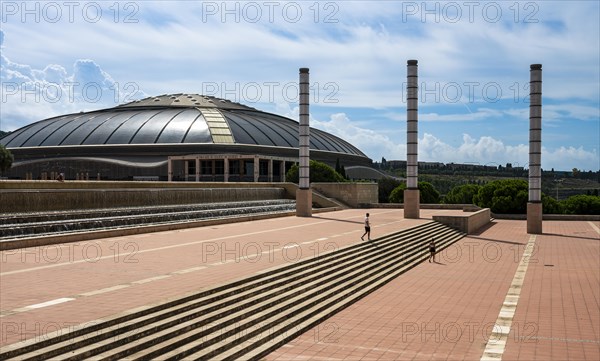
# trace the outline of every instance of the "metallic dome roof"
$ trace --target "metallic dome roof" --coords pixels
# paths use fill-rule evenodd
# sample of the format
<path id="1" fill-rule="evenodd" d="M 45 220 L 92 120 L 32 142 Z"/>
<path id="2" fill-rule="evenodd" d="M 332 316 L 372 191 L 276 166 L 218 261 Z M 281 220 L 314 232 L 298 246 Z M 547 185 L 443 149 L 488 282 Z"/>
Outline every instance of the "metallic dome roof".
<path id="1" fill-rule="evenodd" d="M 223 99 L 195 94 L 172 94 L 146 98 L 107 109 L 59 116 L 39 121 L 21 128 L 0 139 L 0 143 L 9 148 L 49 147 L 99 145 L 195 144 L 222 144 L 253 145 L 298 148 L 298 122 L 284 117 L 262 111 Z M 361 151 L 349 143 L 333 135 L 311 127 L 311 149 L 367 157 Z"/>

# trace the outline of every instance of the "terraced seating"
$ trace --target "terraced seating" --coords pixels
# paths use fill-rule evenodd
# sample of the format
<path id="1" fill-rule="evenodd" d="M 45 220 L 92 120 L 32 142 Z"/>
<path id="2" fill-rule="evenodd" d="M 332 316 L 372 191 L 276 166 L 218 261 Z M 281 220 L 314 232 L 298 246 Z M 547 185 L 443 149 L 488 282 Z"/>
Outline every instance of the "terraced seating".
<path id="1" fill-rule="evenodd" d="M 93 359 L 104 360 L 145 360 L 216 359 L 220 360 L 259 359 L 294 338 L 347 307 L 428 258 L 428 241 L 435 236 L 437 248 L 442 250 L 463 237 L 465 234 L 434 221 L 382 237 L 370 242 L 361 242 L 342 249 L 271 270 L 159 305 L 141 309 L 103 320 L 92 325 L 60 332 L 39 342 L 34 340 L 4 347 L 0 355 L 0 359 L 44 360 L 49 358 L 71 360 Z"/>

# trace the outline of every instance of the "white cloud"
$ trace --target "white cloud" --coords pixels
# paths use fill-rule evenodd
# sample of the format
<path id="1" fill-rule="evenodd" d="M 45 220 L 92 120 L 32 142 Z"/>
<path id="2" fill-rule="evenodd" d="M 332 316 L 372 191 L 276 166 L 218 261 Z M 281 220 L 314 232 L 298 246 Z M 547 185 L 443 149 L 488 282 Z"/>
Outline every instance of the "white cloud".
<path id="1" fill-rule="evenodd" d="M 419 159 L 425 161 L 451 163 L 475 163 L 483 165 L 490 164 L 500 164 L 511 163 L 517 166 L 528 166 L 529 148 L 528 144 L 507 145 L 502 141 L 490 136 L 485 136 L 475 139 L 468 134 L 463 134 L 463 143 L 456 147 L 447 144 L 439 137 L 426 133 L 419 141 Z M 600 160 L 597 149 L 587 150 L 582 147 L 561 147 L 557 149 L 542 147 L 542 169 L 570 170 L 574 164 L 579 164 L 582 169 L 596 171 L 600 169 Z"/>
<path id="2" fill-rule="evenodd" d="M 543 148 L 542 151 L 542 166 L 546 169 L 554 168 L 558 170 L 571 170 L 576 165 L 581 170 L 586 170 L 598 171 L 600 168 L 600 160 L 598 150 L 594 149 L 591 151 L 586 150 L 582 147 L 575 148 L 571 146 L 572 147 L 561 147 L 557 149 L 551 150 Z M 544 160 L 548 158 L 548 162 Z"/>
<path id="3" fill-rule="evenodd" d="M 511 163 L 516 166 L 528 166 L 529 148 L 528 144 L 507 145 L 503 141 L 490 136 L 482 136 L 477 140 L 467 133 L 463 134 L 462 143 L 456 147 L 445 142 L 442 136 L 425 132 L 419 140 L 419 160 L 423 161 L 451 163 L 501 164 Z M 406 160 L 406 152 L 405 139 L 392 139 L 389 135 L 363 127 L 352 121 L 343 113 L 331 114 L 329 121 L 322 121 L 311 118 L 311 126 L 330 132 L 352 143 L 374 160 L 379 161 L 382 156 L 389 160 Z M 597 149 L 587 150 L 582 147 L 561 147 L 557 149 L 542 147 L 542 168 L 547 169 L 567 170 L 573 168 L 573 164 L 578 164 L 581 169 L 590 170 L 600 170 L 600 160 Z M 290 117 L 294 118 L 293 113 L 287 113 Z M 297 114 L 297 108 L 293 111 Z"/>
<path id="4" fill-rule="evenodd" d="M 419 141 L 419 159 L 425 161 L 431 161 L 449 163 L 475 163 L 484 165 L 487 164 L 503 164 L 508 162 L 523 165 L 527 162 L 528 156 L 528 146 L 524 145 L 508 146 L 501 141 L 490 136 L 483 136 L 476 140 L 468 134 L 463 134 L 463 142 L 458 146 L 453 146 L 446 143 L 440 138 L 426 132 Z"/>
<path id="5" fill-rule="evenodd" d="M 41 69 L 35 69 L 26 64 L 20 64 L 10 61 L 5 55 L 0 55 L 1 66 L 0 71 L 0 76 L 2 91 L 1 129 L 11 131 L 32 122 L 59 115 L 108 107 L 143 96 L 143 92 L 134 86 L 126 92 L 121 89 L 119 84 L 95 62 L 89 59 L 79 59 L 74 62 L 71 74 L 63 66 L 56 64 L 50 64 Z"/>
<path id="6" fill-rule="evenodd" d="M 400 102 L 400 86 L 405 79 L 406 58 L 419 58 L 421 78 L 428 82 L 497 82 L 503 86 L 504 94 L 510 94 L 509 86 L 516 82 L 525 85 L 528 81 L 528 65 L 534 62 L 543 62 L 548 72 L 545 79 L 545 95 L 553 97 L 577 97 L 598 100 L 597 48 L 589 45 L 597 33 L 588 24 L 596 24 L 594 12 L 582 13 L 572 9 L 564 13 L 549 5 L 538 3 L 537 24 L 512 23 L 514 14 L 509 4 L 503 4 L 503 17 L 500 23 L 491 23 L 482 17 L 480 3 L 474 22 L 467 19 L 467 8 L 463 7 L 463 19 L 455 23 L 444 18 L 436 22 L 431 14 L 423 24 L 419 16 L 410 16 L 403 22 L 403 2 L 348 2 L 330 3 L 338 8 L 325 9 L 323 2 L 318 4 L 320 11 L 315 22 L 315 3 L 300 3 L 304 14 L 298 23 L 283 21 L 280 3 L 276 10 L 276 21 L 252 23 L 243 17 L 236 22 L 230 14 L 223 23 L 220 13 L 204 21 L 203 4 L 171 2 L 167 5 L 156 2 L 140 2 L 137 15 L 139 22 L 132 24 L 111 21 L 112 11 L 105 9 L 106 16 L 98 23 L 79 21 L 64 27 L 42 22 L 26 27 L 7 22 L 5 28 L 21 38 L 28 38 L 28 44 L 42 44 L 50 39 L 64 39 L 68 32 L 79 36 L 54 45 L 52 51 L 39 54 L 39 48 L 19 43 L 11 49 L 17 59 L 35 59 L 39 62 L 53 63 L 56 58 L 63 59 L 90 58 L 102 65 L 116 78 L 137 82 L 153 93 L 161 93 L 166 81 L 170 84 L 188 85 L 202 81 L 286 81 L 299 66 L 309 66 L 321 82 L 334 81 L 340 85 L 340 106 L 352 106 L 358 103 L 367 103 L 377 107 L 397 106 Z M 568 31 L 553 31 L 544 23 L 549 20 L 568 24 Z M 325 23 L 325 17 L 334 11 L 336 23 Z M 168 13 L 168 20 L 157 23 L 156 18 L 163 12 Z M 522 7 L 519 20 L 523 20 L 527 13 Z M 575 9 L 588 4 L 579 2 Z M 263 20 L 268 16 L 263 7 Z M 225 3 L 214 2 L 218 7 Z"/>
<path id="7" fill-rule="evenodd" d="M 597 126 L 600 91 L 598 11 L 598 2 L 573 1 L 566 7 L 556 2 L 498 2 L 503 10 L 502 20 L 495 23 L 482 18 L 483 3 L 477 3 L 474 22 L 467 18 L 467 9 L 462 2 L 455 3 L 462 7 L 463 15 L 458 23 L 430 15 L 422 22 L 422 12 L 406 17 L 407 5 L 446 7 L 445 2 L 402 2 L 398 1 L 302 2 L 303 18 L 296 23 L 282 19 L 283 3 L 278 3 L 275 22 L 268 21 L 252 22 L 246 18 L 222 21 L 221 14 L 204 19 L 207 3 L 223 6 L 224 2 L 165 2 L 149 1 L 129 3 L 137 7 L 133 24 L 122 21 L 129 12 L 121 6 L 120 18 L 114 21 L 113 3 L 101 3 L 105 14 L 97 24 L 81 18 L 80 6 L 74 22 L 63 21 L 57 24 L 44 21 L 23 23 L 18 15 L 1 24 L 0 41 L 2 48 L 2 80 L 24 84 L 36 83 L 40 86 L 78 79 L 97 83 L 113 97 L 117 87 L 121 99 L 130 94 L 129 84 L 152 95 L 177 92 L 200 93 L 206 81 L 230 87 L 236 84 L 275 82 L 282 84 L 297 81 L 298 67 L 310 67 L 312 84 L 336 83 L 336 102 L 315 104 L 335 114 L 318 125 L 356 144 L 375 159 L 390 154 L 404 157 L 404 144 L 388 132 L 388 120 L 405 120 L 403 96 L 407 59 L 419 59 L 419 80 L 431 87 L 440 84 L 443 99 L 422 104 L 420 120 L 428 123 L 469 121 L 470 131 L 480 139 L 463 140 L 463 146 L 481 157 L 494 156 L 500 151 L 516 152 L 506 144 L 512 135 L 511 123 L 490 121 L 499 118 L 528 121 L 528 105 L 524 100 L 528 94 L 529 64 L 543 63 L 544 125 L 564 138 L 545 144 L 551 149 L 565 148 L 565 152 L 550 152 L 544 161 L 563 155 L 586 163 L 568 165 L 583 168 L 591 162 L 586 157 L 598 141 Z M 11 129 L 48 116 L 98 107 L 100 103 L 85 104 L 78 101 L 68 103 L 2 102 L 2 127 Z M 452 135 L 430 127 L 430 133 L 436 139 L 423 139 L 433 145 L 430 151 L 440 157 L 460 151 L 459 144 L 447 145 L 449 139 L 459 139 L 464 129 L 455 129 Z M 482 95 L 483 84 L 500 84 L 503 99 L 497 103 L 486 101 Z M 459 84 L 462 95 L 453 107 L 442 109 L 454 96 L 448 84 Z M 465 82 L 481 84 L 471 99 Z M 370 125 L 357 121 L 369 112 L 374 120 Z M 273 103 L 286 103 L 279 88 Z M 525 21 L 526 15 L 533 15 L 533 24 Z M 584 153 L 566 150 L 577 149 L 581 143 Z M 334 22 L 325 21 L 326 15 L 333 15 Z M 481 140 L 487 133 L 494 138 Z M 321 99 L 326 90 L 321 87 Z M 248 2 L 229 2 L 241 5 Z"/>
<path id="8" fill-rule="evenodd" d="M 388 154 L 406 154 L 406 144 L 394 142 L 390 137 L 383 133 L 375 130 L 361 127 L 351 122 L 345 113 L 337 113 L 331 115 L 329 121 L 322 122 L 317 120 L 311 121 L 312 126 L 336 135 L 354 145 L 368 155 L 378 160 L 382 156 L 387 157 Z"/>

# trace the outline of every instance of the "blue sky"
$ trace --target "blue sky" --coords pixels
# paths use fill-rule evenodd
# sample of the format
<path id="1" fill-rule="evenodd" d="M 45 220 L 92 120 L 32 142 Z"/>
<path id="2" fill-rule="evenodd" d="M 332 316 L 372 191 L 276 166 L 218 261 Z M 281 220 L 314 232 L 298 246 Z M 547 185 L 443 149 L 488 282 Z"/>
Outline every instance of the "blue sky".
<path id="1" fill-rule="evenodd" d="M 331 132 L 353 143 L 374 160 L 406 159 L 406 60 L 419 60 L 419 160 L 463 163 L 528 165 L 528 88 L 530 64 L 543 63 L 543 168 L 596 170 L 600 168 L 600 9 L 598 1 L 460 1 L 456 2 L 390 1 L 249 1 L 130 1 L 38 2 L 4 1 L 0 2 L 1 92 L 0 129 L 9 131 L 41 119 L 66 113 L 97 109 L 148 96 L 170 93 L 200 93 L 230 99 L 256 108 L 298 119 L 297 93 L 298 67 L 310 67 L 311 96 L 311 126 Z"/>

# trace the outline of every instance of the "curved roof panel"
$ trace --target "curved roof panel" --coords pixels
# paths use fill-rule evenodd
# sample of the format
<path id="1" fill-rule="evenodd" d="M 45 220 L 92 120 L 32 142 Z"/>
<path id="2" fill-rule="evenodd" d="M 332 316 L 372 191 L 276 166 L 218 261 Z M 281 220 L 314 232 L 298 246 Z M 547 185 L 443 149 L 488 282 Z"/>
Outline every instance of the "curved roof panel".
<path id="1" fill-rule="evenodd" d="M 91 145 L 184 144 L 231 143 L 241 145 L 254 145 L 293 148 L 298 148 L 298 122 L 281 116 L 264 112 L 226 100 L 194 94 L 175 94 L 148 98 L 107 109 L 89 112 L 66 115 L 42 120 L 19 129 L 0 139 L 0 143 L 9 148 Z M 311 149 L 332 152 L 337 152 L 366 157 L 362 152 L 349 143 L 331 134 L 311 127 Z"/>

